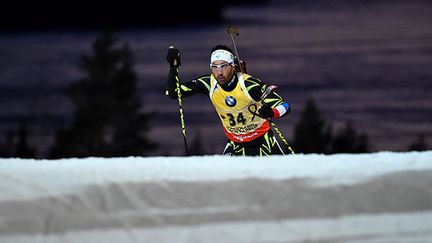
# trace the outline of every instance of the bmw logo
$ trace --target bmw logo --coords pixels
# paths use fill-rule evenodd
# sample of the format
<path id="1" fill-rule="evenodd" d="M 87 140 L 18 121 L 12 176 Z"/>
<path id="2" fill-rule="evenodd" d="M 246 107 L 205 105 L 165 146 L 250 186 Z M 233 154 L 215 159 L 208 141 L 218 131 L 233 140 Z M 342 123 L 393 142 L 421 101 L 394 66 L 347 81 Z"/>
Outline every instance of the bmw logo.
<path id="1" fill-rule="evenodd" d="M 230 107 L 234 107 L 236 104 L 236 99 L 232 96 L 227 96 L 225 99 L 226 106 L 227 105 Z"/>

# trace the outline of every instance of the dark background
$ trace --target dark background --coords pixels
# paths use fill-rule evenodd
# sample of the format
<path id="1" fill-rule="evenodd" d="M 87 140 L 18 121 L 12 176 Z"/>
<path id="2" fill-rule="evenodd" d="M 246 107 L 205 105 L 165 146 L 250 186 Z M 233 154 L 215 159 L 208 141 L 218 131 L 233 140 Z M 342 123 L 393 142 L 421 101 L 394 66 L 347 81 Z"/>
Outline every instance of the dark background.
<path id="1" fill-rule="evenodd" d="M 216 0 L 211 3 L 212 11 L 207 11 L 209 5 L 202 1 L 191 0 L 181 1 L 154 1 L 150 2 L 130 1 L 84 1 L 80 0 L 74 1 L 50 1 L 42 0 L 40 1 L 7 1 L 2 4 L 0 20 L 0 27 L 4 30 L 34 30 L 39 31 L 44 29 L 49 30 L 61 30 L 65 28 L 78 30 L 104 28 L 108 26 L 113 27 L 125 28 L 136 27 L 147 27 L 176 24 L 192 23 L 197 21 L 204 22 L 214 22 L 222 20 L 221 10 L 227 3 L 221 0 Z"/>

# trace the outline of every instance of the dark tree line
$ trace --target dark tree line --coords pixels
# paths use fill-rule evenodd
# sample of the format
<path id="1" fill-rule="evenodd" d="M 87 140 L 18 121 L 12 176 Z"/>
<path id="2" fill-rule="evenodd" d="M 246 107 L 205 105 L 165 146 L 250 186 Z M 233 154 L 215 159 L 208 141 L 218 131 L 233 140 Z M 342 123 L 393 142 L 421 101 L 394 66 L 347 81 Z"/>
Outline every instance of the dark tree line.
<path id="1" fill-rule="evenodd" d="M 54 144 L 46 157 L 51 158 L 80 157 L 96 156 L 101 157 L 134 156 L 143 156 L 157 149 L 157 145 L 145 136 L 150 129 L 149 124 L 152 115 L 141 112 L 142 105 L 137 92 L 137 78 L 133 68 L 134 63 L 132 53 L 128 45 L 119 43 L 112 32 L 105 32 L 94 41 L 91 52 L 81 54 L 79 67 L 84 77 L 71 84 L 66 90 L 66 95 L 71 100 L 74 107 L 72 121 L 70 125 L 56 132 Z M 3 140 L 0 139 L 0 157 L 12 157 L 31 158 L 35 157 L 36 150 L 29 145 L 28 130 L 26 126 L 20 126 L 18 130 L 8 131 Z"/>
<path id="2" fill-rule="evenodd" d="M 294 147 L 297 152 L 304 153 L 328 153 L 330 149 L 331 135 L 331 128 L 321 116 L 319 111 L 312 100 L 308 100 L 303 111 L 302 111 L 300 119 L 295 128 L 294 135 Z"/>
<path id="3" fill-rule="evenodd" d="M 425 136 L 422 134 L 418 136 L 418 138 L 409 145 L 408 148 L 409 151 L 424 151 L 428 150 L 428 145 L 425 140 Z"/>
<path id="4" fill-rule="evenodd" d="M 295 127 L 293 144 L 297 153 L 320 153 L 324 154 L 345 153 L 366 153 L 370 151 L 369 143 L 369 139 L 366 133 L 359 133 L 355 128 L 351 120 L 346 123 L 344 128 L 334 132 L 332 126 L 322 117 L 321 113 L 316 106 L 314 100 L 308 99 L 299 121 Z M 422 133 L 417 139 L 409 144 L 408 145 L 406 150 L 411 151 L 423 151 L 428 150 L 429 147 Z"/>
<path id="5" fill-rule="evenodd" d="M 358 133 L 351 122 L 348 122 L 344 128 L 333 134 L 333 130 L 331 125 L 327 123 L 316 106 L 313 100 L 309 99 L 306 103 L 305 107 L 301 115 L 300 119 L 295 128 L 294 135 L 294 147 L 297 153 L 320 153 L 324 154 L 343 153 L 365 153 L 369 152 L 369 144 L 367 135 L 362 133 Z"/>
<path id="6" fill-rule="evenodd" d="M 55 158 L 70 157 L 84 157 L 93 156 L 106 157 L 129 156 L 142 156 L 158 147 L 144 135 L 149 129 L 149 122 L 152 114 L 145 114 L 140 111 L 142 105 L 136 91 L 137 78 L 133 68 L 133 60 L 130 48 L 126 45 L 117 46 L 117 41 L 112 33 L 106 32 L 94 42 L 91 54 L 82 54 L 80 68 L 86 76 L 70 85 L 67 90 L 67 95 L 71 100 L 74 106 L 72 125 L 57 132 L 54 146 L 51 151 L 51 156 Z"/>
<path id="7" fill-rule="evenodd" d="M 34 158 L 36 153 L 36 149 L 30 146 L 28 140 L 28 135 L 29 137 L 27 126 L 23 123 L 19 125 L 18 130 L 11 130 L 5 133 L 3 142 L 0 142 L 0 157 L 8 157 L 29 158 Z"/>

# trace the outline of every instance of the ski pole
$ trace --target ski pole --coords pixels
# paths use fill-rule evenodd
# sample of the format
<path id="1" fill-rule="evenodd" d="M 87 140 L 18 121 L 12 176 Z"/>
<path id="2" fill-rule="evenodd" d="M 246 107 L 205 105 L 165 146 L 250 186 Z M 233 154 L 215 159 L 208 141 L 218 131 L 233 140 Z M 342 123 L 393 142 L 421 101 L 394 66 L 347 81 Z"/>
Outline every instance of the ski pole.
<path id="1" fill-rule="evenodd" d="M 180 119 L 181 125 L 181 129 L 183 137 L 185 148 L 185 154 L 188 155 L 189 155 L 187 142 L 186 133 L 186 129 L 184 116 L 182 103 L 182 99 L 180 87 L 180 81 L 178 75 L 175 76 L 176 80 L 176 84 L 177 96 L 179 107 Z M 177 65 L 177 59 L 174 59 L 174 65 L 177 71 L 177 75 L 179 72 L 179 68 Z M 169 46 L 169 50 L 170 49 L 176 48 L 173 46 Z"/>
<path id="2" fill-rule="evenodd" d="M 295 154 L 294 150 L 291 147 L 285 138 L 282 133 L 276 125 L 270 118 L 269 120 L 268 120 L 273 128 L 276 132 L 280 138 L 284 143 L 291 153 L 291 154 Z M 266 89 L 264 93 L 262 94 L 260 98 L 262 102 L 263 103 L 264 103 L 264 99 L 275 89 L 278 87 L 274 85 L 269 85 Z"/>
<path id="3" fill-rule="evenodd" d="M 281 132 L 276 125 L 272 120 L 269 120 L 271 125 L 276 132 L 287 147 L 291 153 L 292 154 L 294 155 L 295 153 L 294 151 L 289 144 Z"/>

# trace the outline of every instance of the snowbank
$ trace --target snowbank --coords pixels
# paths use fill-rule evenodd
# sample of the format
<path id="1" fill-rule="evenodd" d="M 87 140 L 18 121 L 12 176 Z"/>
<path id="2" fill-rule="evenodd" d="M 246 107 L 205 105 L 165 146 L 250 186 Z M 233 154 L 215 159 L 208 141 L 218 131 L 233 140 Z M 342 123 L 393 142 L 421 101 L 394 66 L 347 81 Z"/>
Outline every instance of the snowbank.
<path id="1" fill-rule="evenodd" d="M 309 240 L 375 242 L 381 240 L 395 242 L 411 241 L 424 242 L 432 236 L 432 151 L 403 153 L 385 152 L 361 154 L 273 156 L 269 158 L 208 156 L 200 157 L 154 157 L 98 158 L 51 160 L 0 159 L 0 242 L 106 242 L 107 237 L 112 242 L 243 242 L 281 241 L 294 242 Z"/>

